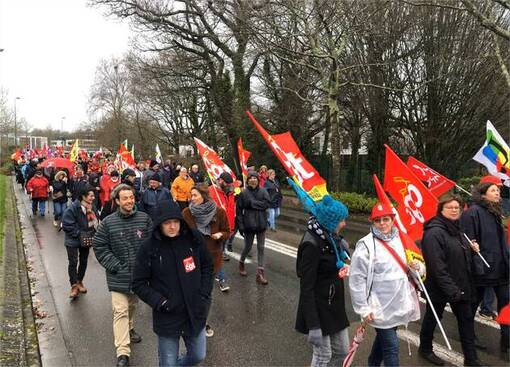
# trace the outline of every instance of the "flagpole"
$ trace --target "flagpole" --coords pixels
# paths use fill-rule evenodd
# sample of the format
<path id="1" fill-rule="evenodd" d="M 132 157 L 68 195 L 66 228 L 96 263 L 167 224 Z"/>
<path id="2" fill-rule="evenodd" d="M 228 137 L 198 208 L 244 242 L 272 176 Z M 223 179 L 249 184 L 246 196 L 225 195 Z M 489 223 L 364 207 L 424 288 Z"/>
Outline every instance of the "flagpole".
<path id="1" fill-rule="evenodd" d="M 455 187 L 465 193 L 470 196 L 472 196 L 472 194 L 457 184 L 456 183 Z"/>
<path id="2" fill-rule="evenodd" d="M 432 303 L 429 295 L 427 291 L 419 273 L 417 270 L 414 270 L 416 274 L 416 276 L 425 295 L 427 300 L 427 302 L 432 311 L 440 330 L 449 350 L 451 351 L 452 349 L 441 322 Z"/>
<path id="3" fill-rule="evenodd" d="M 477 252 L 476 252 L 479 257 L 480 255 L 480 257 L 484 263 L 489 269 L 490 267 L 490 266 L 486 260 L 481 254 L 479 251 Z M 472 247 L 474 245 L 471 239 L 464 233 L 463 234 L 465 237 L 469 242 Z"/>

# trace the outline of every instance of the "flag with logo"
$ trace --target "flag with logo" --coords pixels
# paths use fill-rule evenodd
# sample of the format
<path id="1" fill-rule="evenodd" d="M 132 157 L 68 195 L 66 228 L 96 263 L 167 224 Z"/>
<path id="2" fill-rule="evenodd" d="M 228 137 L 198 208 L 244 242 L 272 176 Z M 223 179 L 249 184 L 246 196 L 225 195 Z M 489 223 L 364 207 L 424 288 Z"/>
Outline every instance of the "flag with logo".
<path id="1" fill-rule="evenodd" d="M 289 132 L 274 135 L 270 135 L 260 124 L 250 112 L 246 111 L 247 115 L 281 163 L 287 172 L 305 191 L 315 201 L 319 201 L 328 193 L 326 181 L 322 178 L 312 165 L 307 161 Z"/>
<path id="2" fill-rule="evenodd" d="M 243 180 L 243 184 L 246 185 L 246 180 L 248 175 L 248 171 L 247 162 L 250 156 L 251 156 L 251 152 L 244 150 L 242 140 L 240 137 L 237 143 L 237 147 L 239 156 L 239 160 L 242 172 Z"/>
<path id="3" fill-rule="evenodd" d="M 386 145 L 384 188 L 397 203 L 397 211 L 403 225 L 407 232 L 413 240 L 421 239 L 423 232 L 423 225 L 425 221 L 436 215 L 437 199 L 420 180 L 394 152 Z"/>
<path id="4" fill-rule="evenodd" d="M 408 168 L 425 184 L 428 189 L 434 196 L 438 198 L 442 195 L 447 192 L 451 189 L 456 186 L 455 182 L 443 176 L 434 170 L 418 160 L 411 156 L 408 159 L 407 164 Z"/>
<path id="5" fill-rule="evenodd" d="M 78 158 L 80 149 L 79 148 L 79 143 L 77 138 L 73 144 L 73 145 L 69 154 L 69 159 L 71 162 L 75 162 Z"/>
<path id="6" fill-rule="evenodd" d="M 510 149 L 508 145 L 497 131 L 491 122 L 487 120 L 486 131 L 486 140 L 484 144 L 476 154 L 473 159 L 486 167 L 490 174 L 504 180 L 505 186 L 510 186 Z"/>
<path id="7" fill-rule="evenodd" d="M 129 168 L 133 169 L 136 165 L 132 155 L 131 151 L 129 151 L 126 144 L 127 144 L 127 140 L 125 140 L 122 144 L 121 142 L 119 149 L 117 153 L 116 165 L 117 165 L 119 171 L 122 172 L 127 168 Z"/>
<path id="8" fill-rule="evenodd" d="M 162 162 L 162 155 L 160 149 L 159 144 L 156 144 L 155 150 L 156 152 L 155 159 L 160 165 Z"/>

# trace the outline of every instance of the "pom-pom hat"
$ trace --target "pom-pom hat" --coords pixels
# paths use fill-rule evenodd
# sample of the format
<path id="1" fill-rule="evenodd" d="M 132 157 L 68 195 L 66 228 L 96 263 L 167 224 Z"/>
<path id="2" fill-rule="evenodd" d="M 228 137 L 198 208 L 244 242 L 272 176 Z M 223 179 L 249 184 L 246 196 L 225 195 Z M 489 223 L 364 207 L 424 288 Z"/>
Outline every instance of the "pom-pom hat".
<path id="1" fill-rule="evenodd" d="M 316 218 L 320 225 L 330 232 L 334 232 L 340 222 L 344 220 L 348 217 L 348 210 L 346 206 L 341 202 L 332 198 L 330 195 L 325 195 L 322 200 L 322 201 L 315 205 L 314 212 Z"/>

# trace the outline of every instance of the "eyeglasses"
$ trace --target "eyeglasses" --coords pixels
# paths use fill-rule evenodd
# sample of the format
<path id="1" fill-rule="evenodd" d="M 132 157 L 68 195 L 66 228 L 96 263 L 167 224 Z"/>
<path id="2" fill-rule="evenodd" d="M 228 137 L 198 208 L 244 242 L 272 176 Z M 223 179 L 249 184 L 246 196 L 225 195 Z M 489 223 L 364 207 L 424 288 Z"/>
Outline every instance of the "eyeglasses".
<path id="1" fill-rule="evenodd" d="M 460 208 L 459 206 L 453 206 L 455 207 L 449 206 L 444 206 L 443 208 L 447 210 L 457 211 L 461 209 Z"/>
<path id="2" fill-rule="evenodd" d="M 374 223 L 387 223 L 391 222 L 392 218 L 390 217 L 378 217 L 380 218 L 376 218 L 372 221 L 374 221 Z"/>

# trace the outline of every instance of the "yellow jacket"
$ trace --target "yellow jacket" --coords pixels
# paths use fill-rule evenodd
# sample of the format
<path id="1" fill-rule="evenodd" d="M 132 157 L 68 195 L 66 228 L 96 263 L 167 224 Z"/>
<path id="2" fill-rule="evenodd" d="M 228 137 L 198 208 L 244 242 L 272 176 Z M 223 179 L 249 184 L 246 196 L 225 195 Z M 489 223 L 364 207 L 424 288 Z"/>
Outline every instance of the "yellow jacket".
<path id="1" fill-rule="evenodd" d="M 194 180 L 189 176 L 188 179 L 184 179 L 179 175 L 173 182 L 171 188 L 171 192 L 174 200 L 179 201 L 189 201 L 191 198 L 191 189 L 194 185 Z"/>

